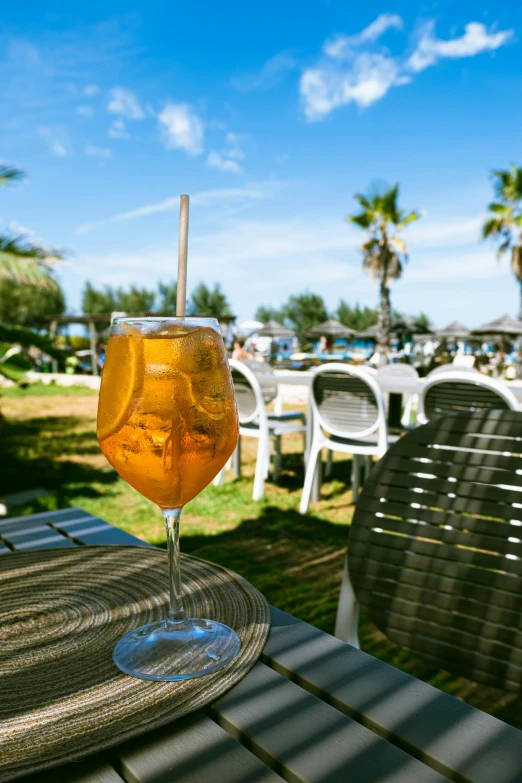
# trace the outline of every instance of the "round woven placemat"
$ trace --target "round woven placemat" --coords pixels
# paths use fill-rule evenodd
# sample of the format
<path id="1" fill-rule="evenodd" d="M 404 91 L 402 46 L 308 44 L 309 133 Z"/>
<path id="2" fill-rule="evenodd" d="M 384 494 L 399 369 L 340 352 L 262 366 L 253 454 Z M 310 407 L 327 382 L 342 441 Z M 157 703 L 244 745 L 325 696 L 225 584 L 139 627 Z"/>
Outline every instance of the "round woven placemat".
<path id="1" fill-rule="evenodd" d="M 110 546 L 47 550 L 3 556 L 0 560 L 0 776 L 1 782 L 85 756 L 162 725 L 214 701 L 247 673 L 259 656 L 269 633 L 269 608 L 263 596 L 245 580 L 228 570 L 197 558 L 182 556 L 182 577 L 186 615 L 218 620 L 234 628 L 242 641 L 239 655 L 219 671 L 194 679 L 176 682 L 153 682 L 136 679 L 121 673 L 111 660 L 115 643 L 131 629 L 166 616 L 167 598 L 167 552 L 155 548 Z"/>

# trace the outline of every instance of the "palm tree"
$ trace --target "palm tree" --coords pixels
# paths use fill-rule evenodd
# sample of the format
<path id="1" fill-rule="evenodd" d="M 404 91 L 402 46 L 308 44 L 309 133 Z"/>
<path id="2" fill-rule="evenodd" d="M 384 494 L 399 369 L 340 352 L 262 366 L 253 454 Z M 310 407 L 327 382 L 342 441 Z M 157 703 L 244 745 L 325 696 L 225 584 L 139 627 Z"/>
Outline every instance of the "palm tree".
<path id="1" fill-rule="evenodd" d="M 51 287 L 55 285 L 55 281 L 50 273 L 58 260 L 62 258 L 61 254 L 56 250 L 38 245 L 19 235 L 0 235 L 0 277 L 8 278 L 18 282 L 41 286 Z M 25 175 L 23 171 L 0 163 L 0 186 L 12 184 L 22 180 Z"/>
<path id="2" fill-rule="evenodd" d="M 53 287 L 57 285 L 52 275 L 52 271 L 56 262 L 62 258 L 61 254 L 57 251 L 37 245 L 21 235 L 0 235 L 0 277 L 7 278 L 18 282 L 40 287 Z M 31 366 L 24 355 L 20 353 L 13 353 L 13 344 L 26 348 L 34 345 L 56 358 L 62 357 L 63 352 L 55 348 L 50 340 L 30 330 L 0 324 L 0 374 L 12 380 L 19 381 Z M 12 184 L 22 180 L 25 176 L 23 171 L 0 163 L 0 186 Z"/>
<path id="3" fill-rule="evenodd" d="M 399 184 L 389 188 L 383 185 L 374 187 L 367 196 L 360 194 L 353 196 L 364 211 L 357 214 L 348 216 L 347 221 L 355 224 L 368 232 L 368 237 L 361 247 L 363 254 L 363 268 L 375 279 L 380 281 L 380 302 L 378 310 L 378 322 L 379 342 L 386 348 L 388 343 L 391 324 L 390 283 L 401 276 L 404 263 L 407 259 L 407 248 L 404 242 L 397 236 L 398 232 L 408 224 L 418 219 L 420 215 L 414 211 L 405 214 L 398 205 Z"/>
<path id="4" fill-rule="evenodd" d="M 511 263 L 513 272 L 520 287 L 520 302 L 519 319 L 522 319 L 522 168 L 513 165 L 509 171 L 503 170 L 494 170 L 493 172 L 496 201 L 489 204 L 488 209 L 491 215 L 484 223 L 482 229 L 482 235 L 484 239 L 492 237 L 501 240 L 497 253 L 499 260 L 506 251 L 511 250 Z"/>

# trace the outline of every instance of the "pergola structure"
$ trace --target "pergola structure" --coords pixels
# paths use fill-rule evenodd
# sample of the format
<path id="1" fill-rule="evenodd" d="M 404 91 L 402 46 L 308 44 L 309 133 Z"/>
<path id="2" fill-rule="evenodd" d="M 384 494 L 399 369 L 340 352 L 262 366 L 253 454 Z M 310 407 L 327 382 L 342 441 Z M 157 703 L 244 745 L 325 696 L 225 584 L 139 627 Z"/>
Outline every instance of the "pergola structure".
<path id="1" fill-rule="evenodd" d="M 111 323 L 114 317 L 123 316 L 132 318 L 152 316 L 162 318 L 163 314 L 149 311 L 137 314 L 131 314 L 120 312 L 77 315 L 52 315 L 47 317 L 50 322 L 49 333 L 51 338 L 55 337 L 60 326 L 75 324 L 80 324 L 88 326 L 90 342 L 92 375 L 99 375 L 96 325 L 101 324 L 107 326 Z M 236 315 L 223 315 L 217 317 L 225 342 L 230 342 L 232 338 L 232 328 L 236 319 Z M 52 359 L 52 372 L 57 372 L 58 368 L 57 361 Z M 173 314 L 165 314 L 165 318 L 172 317 Z M 197 317 L 207 317 L 202 314 Z"/>

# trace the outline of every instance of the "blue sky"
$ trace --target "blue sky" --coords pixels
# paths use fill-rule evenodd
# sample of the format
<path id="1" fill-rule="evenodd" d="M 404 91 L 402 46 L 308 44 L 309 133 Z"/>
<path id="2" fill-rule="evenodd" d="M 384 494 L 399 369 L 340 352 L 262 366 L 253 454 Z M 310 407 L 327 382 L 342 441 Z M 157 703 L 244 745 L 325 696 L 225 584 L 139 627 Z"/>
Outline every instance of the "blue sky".
<path id="1" fill-rule="evenodd" d="M 393 305 L 404 312 L 426 311 L 440 327 L 457 318 L 471 327 L 506 312 L 517 314 L 518 292 L 507 261 L 497 265 L 493 246 L 478 241 L 480 224 L 492 195 L 490 170 L 522 162 L 522 6 L 516 2 L 352 3 L 333 1 L 265 3 L 92 2 L 79 7 L 63 2 L 9 4 L 4 8 L 0 38 L 0 157 L 28 171 L 26 184 L 0 194 L 0 216 L 4 225 L 28 230 L 43 241 L 68 250 L 68 261 L 59 273 L 71 312 L 78 311 L 85 279 L 101 284 L 153 286 L 176 275 L 178 196 L 184 191 L 192 196 L 189 248 L 189 289 L 200 281 L 221 283 L 240 319 L 251 318 L 258 304 L 280 304 L 291 294 L 307 289 L 321 294 L 333 310 L 340 298 L 373 306 L 377 299 L 377 287 L 360 271 L 359 234 L 343 220 L 354 207 L 352 195 L 377 180 L 400 183 L 403 208 L 420 210 L 423 218 L 404 232 L 411 256 L 403 278 L 392 289 Z"/>

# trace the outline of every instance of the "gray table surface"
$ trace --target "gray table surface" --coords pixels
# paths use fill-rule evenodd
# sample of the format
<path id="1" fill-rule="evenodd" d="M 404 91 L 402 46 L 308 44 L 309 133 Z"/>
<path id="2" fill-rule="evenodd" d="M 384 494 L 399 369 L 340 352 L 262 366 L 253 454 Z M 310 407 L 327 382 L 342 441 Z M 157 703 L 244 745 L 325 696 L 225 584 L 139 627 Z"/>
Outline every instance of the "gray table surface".
<path id="1" fill-rule="evenodd" d="M 272 630 L 261 658 L 245 678 L 210 707 L 105 752 L 65 766 L 22 779 L 28 783 L 175 783 L 272 783 L 283 780 L 293 783 L 438 783 L 447 779 L 460 783 L 522 783 L 522 732 L 344 643 L 282 611 L 272 608 Z M 77 508 L 0 520 L 0 552 L 7 556 L 12 552 L 51 547 L 117 544 L 146 545 L 140 540 Z"/>

